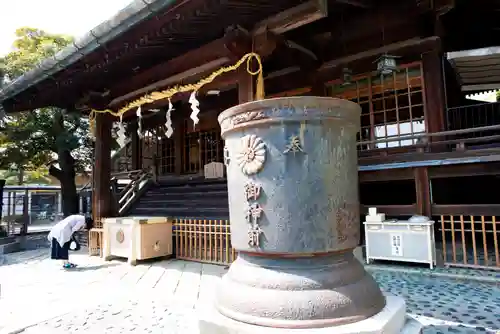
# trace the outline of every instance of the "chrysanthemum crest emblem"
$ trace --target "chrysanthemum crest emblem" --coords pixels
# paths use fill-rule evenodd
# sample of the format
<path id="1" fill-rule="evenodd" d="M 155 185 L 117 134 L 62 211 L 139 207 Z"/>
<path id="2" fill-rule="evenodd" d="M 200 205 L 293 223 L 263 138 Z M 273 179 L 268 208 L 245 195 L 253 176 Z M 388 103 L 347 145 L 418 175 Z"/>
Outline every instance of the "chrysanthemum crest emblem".
<path id="1" fill-rule="evenodd" d="M 259 172 L 263 167 L 266 157 L 266 149 L 263 140 L 255 135 L 247 135 L 241 138 L 241 147 L 240 151 L 236 157 L 237 162 L 243 173 L 247 175 L 255 174 Z"/>

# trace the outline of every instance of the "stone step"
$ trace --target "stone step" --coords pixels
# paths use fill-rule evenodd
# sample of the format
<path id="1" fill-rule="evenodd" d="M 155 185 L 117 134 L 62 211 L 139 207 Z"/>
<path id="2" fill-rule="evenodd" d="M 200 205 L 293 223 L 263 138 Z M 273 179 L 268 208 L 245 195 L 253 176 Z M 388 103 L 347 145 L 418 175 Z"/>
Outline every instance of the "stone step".
<path id="1" fill-rule="evenodd" d="M 141 198 L 139 201 L 139 206 L 144 207 L 159 208 L 182 207 L 199 207 L 197 208 L 205 207 L 228 208 L 228 202 L 227 198 L 213 198 L 210 193 L 208 198 L 173 198 L 165 196 L 164 198 L 157 197 Z"/>
<path id="2" fill-rule="evenodd" d="M 205 208 L 187 207 L 177 208 L 173 207 L 169 208 L 158 208 L 138 207 L 131 210 L 130 215 L 158 216 L 164 216 L 178 218 L 206 219 L 229 219 L 229 209 L 215 208 Z"/>
<path id="3" fill-rule="evenodd" d="M 208 194 L 212 197 L 227 198 L 228 193 L 227 190 L 203 191 L 198 190 L 200 189 L 193 189 L 189 192 L 182 192 L 174 193 L 169 191 L 166 189 L 163 191 L 147 191 L 144 195 L 145 198 L 151 198 L 155 197 L 162 198 L 168 197 L 173 198 L 187 198 L 191 197 L 194 198 L 199 197 L 206 198 Z"/>
<path id="4" fill-rule="evenodd" d="M 16 241 L 16 237 L 10 236 L 12 237 L 1 237 L 0 240 L 0 245 L 8 244 Z"/>
<path id="5" fill-rule="evenodd" d="M 21 251 L 21 245 L 19 242 L 15 241 L 13 242 L 2 244 L 0 246 L 0 254 L 7 254 Z"/>
<path id="6" fill-rule="evenodd" d="M 195 186 L 193 185 L 189 186 L 167 187 L 155 186 L 149 189 L 148 192 L 153 194 L 158 193 L 189 193 L 194 191 L 201 192 L 223 191 L 227 191 L 227 184 L 219 184 L 215 185 L 211 184 L 212 185 L 201 185 Z"/>
<path id="7" fill-rule="evenodd" d="M 163 181 L 147 190 L 127 214 L 128 215 L 154 215 L 169 216 L 178 218 L 217 219 L 227 219 L 229 215 L 227 184 L 226 180 L 197 178 L 192 180 L 181 180 Z"/>

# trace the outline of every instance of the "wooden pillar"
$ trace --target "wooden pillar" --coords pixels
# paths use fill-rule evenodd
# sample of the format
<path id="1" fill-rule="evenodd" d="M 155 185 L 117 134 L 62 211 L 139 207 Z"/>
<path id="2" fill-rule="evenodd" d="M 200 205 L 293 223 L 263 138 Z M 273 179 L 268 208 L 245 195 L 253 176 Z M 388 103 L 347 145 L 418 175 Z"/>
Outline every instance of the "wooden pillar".
<path id="1" fill-rule="evenodd" d="M 138 126 L 137 122 L 134 122 L 129 125 L 130 129 L 131 143 L 131 150 L 132 166 L 132 170 L 137 170 L 142 168 L 142 163 L 140 145 L 140 140 L 139 136 L 137 132 Z"/>
<path id="2" fill-rule="evenodd" d="M 94 219 L 98 219 L 113 216 L 114 212 L 113 211 L 111 188 L 111 148 L 112 134 L 111 136 L 112 120 L 108 114 L 102 114 L 98 113 L 96 116 L 95 132 L 95 153 L 93 183 L 93 213 Z"/>
<path id="3" fill-rule="evenodd" d="M 185 124 L 184 120 L 187 115 L 191 112 L 187 110 L 186 104 L 179 103 L 175 105 L 176 112 L 172 114 L 172 118 L 174 133 L 173 131 L 172 139 L 174 142 L 174 167 L 175 175 L 181 175 L 183 170 L 184 140 L 185 128 Z"/>
<path id="4" fill-rule="evenodd" d="M 326 96 L 326 89 L 325 85 L 322 80 L 321 81 L 317 75 L 316 75 L 315 71 L 310 71 L 313 73 L 309 74 L 309 79 L 311 83 L 311 90 L 310 95 L 324 97 L 322 96 Z"/>
<path id="5" fill-rule="evenodd" d="M 426 216 L 430 217 L 432 213 L 431 210 L 431 201 L 430 186 L 427 167 L 415 167 L 414 170 L 416 192 L 417 210 L 417 214 Z"/>
<path id="6" fill-rule="evenodd" d="M 238 70 L 238 100 L 239 104 L 253 101 L 255 98 L 255 83 L 254 76 L 250 75 L 247 70 L 246 66 L 241 66 Z"/>
<path id="7" fill-rule="evenodd" d="M 444 131 L 445 129 L 445 100 L 443 74 L 442 63 L 442 58 L 438 48 L 437 49 L 426 53 L 422 55 L 424 84 L 425 90 L 426 106 L 425 121 L 426 129 L 428 133 Z"/>

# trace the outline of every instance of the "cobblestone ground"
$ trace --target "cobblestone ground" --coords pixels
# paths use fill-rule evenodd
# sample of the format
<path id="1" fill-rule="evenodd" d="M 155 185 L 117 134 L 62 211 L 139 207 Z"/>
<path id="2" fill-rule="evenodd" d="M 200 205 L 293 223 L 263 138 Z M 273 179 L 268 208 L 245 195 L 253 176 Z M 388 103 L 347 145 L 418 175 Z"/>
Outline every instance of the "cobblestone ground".
<path id="1" fill-rule="evenodd" d="M 214 286 L 225 271 L 224 267 L 175 260 L 146 263 L 133 267 L 118 261 L 105 263 L 97 258 L 90 258 L 84 254 L 75 255 L 73 261 L 81 264 L 77 271 L 64 271 L 47 258 L 47 250 L 35 250 L 6 256 L 4 265 L 0 267 L 1 294 L 0 299 L 0 334 L 8 333 L 22 325 L 25 329 L 24 334 L 93 333 L 181 333 L 186 334 L 197 333 L 197 308 L 207 304 L 213 298 Z M 498 285 L 473 282 L 457 281 L 400 272 L 374 271 L 373 275 L 386 292 L 404 297 L 407 301 L 408 311 L 426 325 L 424 334 L 446 333 L 493 333 L 500 328 L 500 289 Z"/>

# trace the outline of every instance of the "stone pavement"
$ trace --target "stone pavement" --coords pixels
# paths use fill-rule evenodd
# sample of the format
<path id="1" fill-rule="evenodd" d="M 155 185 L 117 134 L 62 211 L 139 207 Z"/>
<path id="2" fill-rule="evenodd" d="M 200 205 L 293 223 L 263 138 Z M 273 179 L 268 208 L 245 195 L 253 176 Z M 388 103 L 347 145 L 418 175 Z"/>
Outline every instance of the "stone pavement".
<path id="1" fill-rule="evenodd" d="M 132 268 L 122 261 L 103 262 L 100 258 L 90 258 L 84 252 L 74 255 L 73 260 L 81 266 L 73 271 L 65 271 L 48 258 L 48 249 L 5 255 L 5 264 L 0 266 L 0 334 L 13 333 L 37 334 L 80 333 L 181 333 L 186 334 L 197 333 L 197 309 L 209 303 L 213 296 L 215 286 L 226 269 L 220 266 L 175 260 L 142 263 Z M 429 334 L 444 333 L 493 333 L 500 328 L 500 285 L 446 279 L 393 271 L 372 270 L 372 274 L 386 292 L 402 296 L 407 300 L 408 312 L 427 325 L 423 333 Z"/>

